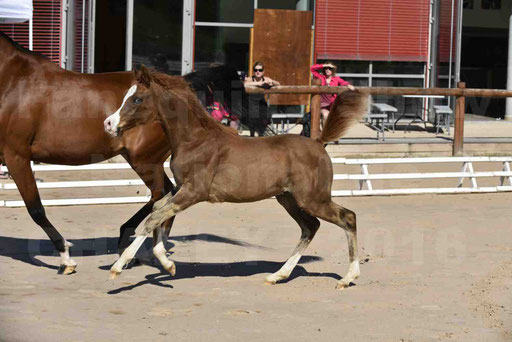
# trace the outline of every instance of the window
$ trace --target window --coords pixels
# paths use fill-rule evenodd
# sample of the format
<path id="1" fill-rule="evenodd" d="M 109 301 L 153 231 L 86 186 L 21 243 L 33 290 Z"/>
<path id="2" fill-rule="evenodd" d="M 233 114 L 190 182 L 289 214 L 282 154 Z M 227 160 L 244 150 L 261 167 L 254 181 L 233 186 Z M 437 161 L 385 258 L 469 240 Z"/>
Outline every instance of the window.
<path id="1" fill-rule="evenodd" d="M 210 64 L 217 63 L 230 65 L 238 70 L 248 70 L 248 59 L 250 32 L 250 28 L 226 27 L 216 27 L 196 26 L 195 57 L 195 69 L 207 68 Z"/>
<path id="2" fill-rule="evenodd" d="M 319 58 L 318 63 L 321 64 L 328 62 L 332 62 L 336 65 L 338 74 L 339 73 L 344 73 L 348 74 L 351 73 L 365 73 L 365 74 L 369 72 L 369 66 L 370 62 L 366 61 L 350 61 L 340 60 L 336 61 L 320 60 Z"/>
<path id="3" fill-rule="evenodd" d="M 416 62 L 418 63 L 412 62 L 384 62 L 380 61 L 378 62 L 373 62 L 373 72 L 377 74 L 424 74 L 424 63 Z"/>
<path id="4" fill-rule="evenodd" d="M 254 7 L 254 0 L 202 0 L 197 2 L 196 9 L 196 21 L 201 22 L 213 22 L 236 23 L 253 23 Z"/>
<path id="5" fill-rule="evenodd" d="M 314 6 L 314 1 L 312 0 L 272 0 L 258 0 L 258 9 L 272 9 L 295 10 L 313 10 Z"/>
<path id="6" fill-rule="evenodd" d="M 179 1 L 153 0 L 147 0 L 143 1 L 137 0 L 134 5 L 133 54 L 133 62 L 137 64 L 143 64 L 162 72 L 174 74 L 181 74 L 182 24 L 183 3 Z"/>
<path id="7" fill-rule="evenodd" d="M 498 10 L 501 9 L 501 0 L 482 0 L 481 8 L 484 9 Z"/>
<path id="8" fill-rule="evenodd" d="M 474 0 L 463 0 L 463 9 L 473 9 L 474 7 Z"/>

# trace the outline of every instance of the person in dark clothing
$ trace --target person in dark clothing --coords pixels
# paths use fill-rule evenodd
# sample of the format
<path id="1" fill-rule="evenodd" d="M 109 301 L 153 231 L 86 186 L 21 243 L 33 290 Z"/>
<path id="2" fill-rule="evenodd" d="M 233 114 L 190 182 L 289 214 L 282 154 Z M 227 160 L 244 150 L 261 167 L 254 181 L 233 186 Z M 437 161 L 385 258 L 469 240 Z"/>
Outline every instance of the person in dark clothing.
<path id="1" fill-rule="evenodd" d="M 268 104 L 265 98 L 264 94 L 249 94 L 249 105 L 248 114 L 249 116 L 246 121 L 250 131 L 250 135 L 254 136 L 256 131 L 259 136 L 263 136 L 266 128 L 271 120 L 268 113 Z M 244 85 L 247 86 L 255 86 L 267 89 L 281 84 L 277 81 L 272 79 L 264 74 L 264 64 L 261 62 L 256 62 L 253 66 L 253 75 L 245 78 Z"/>

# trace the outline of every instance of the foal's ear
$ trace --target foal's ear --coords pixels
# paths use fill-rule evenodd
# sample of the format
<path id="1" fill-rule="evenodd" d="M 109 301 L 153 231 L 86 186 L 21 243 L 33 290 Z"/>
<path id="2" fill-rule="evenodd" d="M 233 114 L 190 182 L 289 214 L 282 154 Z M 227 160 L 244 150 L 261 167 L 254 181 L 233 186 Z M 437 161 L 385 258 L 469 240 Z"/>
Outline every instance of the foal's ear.
<path id="1" fill-rule="evenodd" d="M 136 74 L 137 80 L 148 88 L 150 87 L 150 84 L 152 80 L 152 77 L 150 72 L 143 64 L 140 69 Z"/>

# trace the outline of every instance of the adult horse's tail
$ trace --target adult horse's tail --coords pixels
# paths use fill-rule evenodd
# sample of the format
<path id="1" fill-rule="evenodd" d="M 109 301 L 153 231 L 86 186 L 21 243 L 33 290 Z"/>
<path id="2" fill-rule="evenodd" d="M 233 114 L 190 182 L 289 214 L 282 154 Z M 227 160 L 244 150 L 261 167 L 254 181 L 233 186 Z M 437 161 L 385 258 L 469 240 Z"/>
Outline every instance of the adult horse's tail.
<path id="1" fill-rule="evenodd" d="M 357 120 L 361 119 L 367 109 L 367 101 L 368 95 L 358 90 L 346 91 L 337 96 L 322 130 L 321 136 L 316 140 L 323 144 L 340 139 L 346 132 Z"/>

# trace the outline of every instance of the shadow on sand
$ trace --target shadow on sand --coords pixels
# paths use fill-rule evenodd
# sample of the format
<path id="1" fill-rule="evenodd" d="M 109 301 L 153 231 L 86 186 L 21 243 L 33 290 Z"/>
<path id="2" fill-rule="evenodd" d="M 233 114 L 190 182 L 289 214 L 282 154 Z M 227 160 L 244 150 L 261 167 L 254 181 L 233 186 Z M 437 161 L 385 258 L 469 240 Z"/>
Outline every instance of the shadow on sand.
<path id="1" fill-rule="evenodd" d="M 24 262 L 34 266 L 45 267 L 52 269 L 58 269 L 58 266 L 49 265 L 35 258 L 39 256 L 60 256 L 49 239 L 28 239 L 0 236 L 0 255 Z M 99 238 L 71 239 L 67 240 L 74 244 L 70 251 L 71 257 L 88 256 L 108 255 L 117 253 L 117 245 L 118 239 L 113 237 L 97 237 Z M 191 235 L 176 236 L 169 238 L 167 246 L 169 248 L 175 247 L 172 241 L 185 243 L 195 241 L 199 241 L 213 243 L 220 243 L 233 245 L 250 248 L 265 249 L 269 248 L 248 243 L 242 241 L 211 234 L 195 234 Z M 141 249 L 141 254 L 150 253 L 152 246 L 152 239 L 147 239 Z"/>
<path id="2" fill-rule="evenodd" d="M 263 261 L 259 260 L 227 263 L 198 263 L 176 262 L 177 270 L 176 276 L 172 277 L 161 268 L 159 264 L 152 259 L 151 261 L 142 261 L 144 265 L 159 269 L 159 273 L 147 275 L 145 280 L 138 283 L 110 291 L 109 294 L 114 294 L 130 290 L 143 285 L 148 284 L 172 288 L 172 285 L 163 283 L 170 280 L 185 279 L 199 277 L 237 277 L 276 272 L 283 264 L 284 260 L 279 262 Z M 50 240 L 38 239 L 24 239 L 0 236 L 0 255 L 35 266 L 58 270 L 58 265 L 50 265 L 38 259 L 37 256 L 58 256 L 58 252 L 54 248 Z M 74 246 L 71 250 L 71 257 L 117 254 L 117 238 L 111 237 L 98 237 L 100 238 L 70 239 Z M 196 234 L 192 235 L 174 236 L 169 239 L 168 247 L 174 247 L 173 241 L 184 243 L 198 241 L 227 244 L 239 246 L 246 248 L 270 249 L 266 247 L 211 234 Z M 340 280 L 340 276 L 333 273 L 309 273 L 302 266 L 297 266 L 287 282 L 300 276 L 317 277 L 328 277 Z M 141 249 L 141 254 L 151 254 L 152 239 L 147 239 Z M 323 258 L 314 256 L 302 256 L 300 264 L 319 261 Z M 103 270 L 109 270 L 111 265 L 106 265 L 98 267 Z"/>
<path id="3" fill-rule="evenodd" d="M 164 283 L 172 280 L 189 279 L 199 277 L 241 277 L 275 272 L 282 266 L 284 262 L 274 262 L 268 261 L 257 260 L 251 261 L 225 263 L 198 263 L 176 262 L 177 273 L 174 277 L 170 275 L 158 266 L 150 265 L 158 268 L 161 272 L 152 274 L 146 275 L 144 280 L 137 283 L 109 291 L 108 294 L 117 294 L 125 291 L 129 291 L 141 286 L 148 284 L 169 288 L 173 288 L 172 284 Z M 326 277 L 341 280 L 340 276 L 334 273 L 311 273 L 307 271 L 301 266 L 297 265 L 289 278 L 279 283 L 286 283 L 301 276 L 312 277 Z M 305 264 L 322 260 L 322 258 L 314 256 L 303 256 L 298 264 Z"/>

